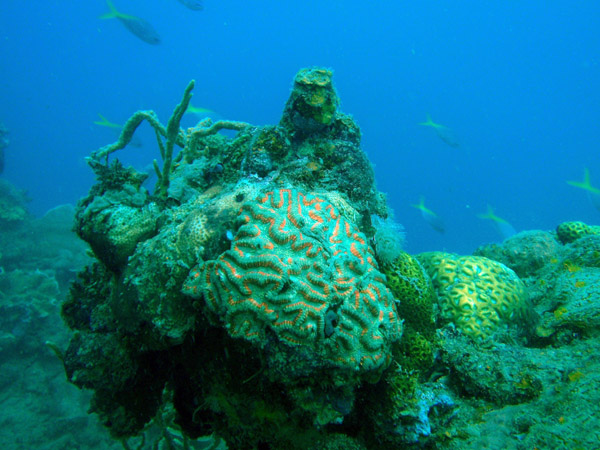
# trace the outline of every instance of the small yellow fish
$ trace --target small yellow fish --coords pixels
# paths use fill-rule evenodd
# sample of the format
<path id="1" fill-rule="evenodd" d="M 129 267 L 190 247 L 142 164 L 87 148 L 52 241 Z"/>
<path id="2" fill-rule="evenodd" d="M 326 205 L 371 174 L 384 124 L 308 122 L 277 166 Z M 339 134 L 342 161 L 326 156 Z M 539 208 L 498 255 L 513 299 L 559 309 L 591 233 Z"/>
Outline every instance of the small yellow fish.
<path id="1" fill-rule="evenodd" d="M 425 126 L 433 128 L 438 137 L 444 142 L 452 148 L 456 148 L 460 147 L 460 143 L 458 139 L 453 130 L 443 125 L 434 122 L 431 118 L 429 114 L 426 115 L 427 119 L 426 122 L 420 122 L 419 125 Z"/>
<path id="2" fill-rule="evenodd" d="M 120 134 L 123 126 L 109 121 L 106 117 L 99 113 L 97 114 L 101 119 L 93 122 L 96 125 L 104 127 L 115 130 L 116 134 Z M 139 148 L 143 146 L 143 143 L 139 135 L 135 134 L 132 137 L 128 145 Z"/>
<path id="3" fill-rule="evenodd" d="M 205 115 L 215 114 L 215 112 L 209 109 L 200 107 L 193 106 L 192 104 L 189 104 L 187 110 L 186 108 L 186 113 L 189 113 L 207 116 Z"/>
<path id="4" fill-rule="evenodd" d="M 158 33 L 150 23 L 138 17 L 119 12 L 111 1 L 107 0 L 107 4 L 110 10 L 110 12 L 100 16 L 100 19 L 108 19 L 115 18 L 121 22 L 129 31 L 143 41 L 154 46 L 160 44 L 161 39 Z"/>
<path id="5" fill-rule="evenodd" d="M 567 184 L 587 191 L 600 196 L 600 189 L 595 187 L 591 185 L 589 169 L 584 167 L 584 180 L 580 182 L 576 181 L 567 181 Z"/>
<path id="6" fill-rule="evenodd" d="M 576 181 L 567 181 L 567 184 L 584 190 L 587 192 L 589 200 L 596 209 L 600 211 L 600 188 L 591 185 L 590 173 L 588 168 L 584 168 L 584 178 L 582 182 Z"/>
<path id="7" fill-rule="evenodd" d="M 420 210 L 423 218 L 434 230 L 440 233 L 445 233 L 445 227 L 442 219 L 434 212 L 425 206 L 425 199 L 421 195 L 419 204 L 412 204 L 411 206 L 415 208 Z"/>
<path id="8" fill-rule="evenodd" d="M 100 120 L 92 122 L 96 125 L 102 126 L 110 128 L 121 129 L 122 127 L 121 125 L 111 122 L 104 116 L 103 115 L 98 113 L 98 115 L 100 118 Z"/>
<path id="9" fill-rule="evenodd" d="M 487 220 L 491 220 L 494 224 L 498 232 L 504 240 L 516 234 L 516 230 L 509 222 L 495 214 L 492 207 L 489 205 L 487 205 L 487 212 L 478 214 L 477 215 L 478 218 Z"/>
<path id="10" fill-rule="evenodd" d="M 178 0 L 178 1 L 189 9 L 199 11 L 203 9 L 203 2 L 200 0 Z"/>

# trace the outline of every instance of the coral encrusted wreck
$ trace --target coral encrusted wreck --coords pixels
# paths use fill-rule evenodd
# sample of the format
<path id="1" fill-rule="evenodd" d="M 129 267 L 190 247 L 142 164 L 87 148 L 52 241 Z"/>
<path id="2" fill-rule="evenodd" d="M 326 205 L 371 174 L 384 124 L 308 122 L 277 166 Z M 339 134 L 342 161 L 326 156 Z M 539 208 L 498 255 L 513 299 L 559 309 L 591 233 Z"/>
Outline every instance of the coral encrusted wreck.
<path id="1" fill-rule="evenodd" d="M 92 408 L 116 437 L 125 439 L 138 433 L 168 404 L 175 412 L 173 424 L 188 438 L 212 434 L 224 439 L 231 448 L 323 448 L 355 440 L 338 429 L 328 434 L 326 427 L 341 427 L 357 412 L 362 387 L 377 382 L 391 365 L 393 349 L 402 336 L 403 322 L 397 311 L 397 301 L 389 289 L 370 244 L 370 215 L 387 216 L 385 198 L 375 189 L 373 169 L 360 148 L 360 130 L 351 117 L 338 111 L 339 100 L 328 69 L 314 68 L 299 71 L 279 125 L 258 127 L 244 123 L 206 119 L 185 132 L 178 126 L 191 98 L 192 82 L 166 127 L 161 124 L 153 112 L 139 111 L 125 125 L 119 141 L 94 153 L 88 160 L 99 180 L 77 208 L 76 231 L 91 246 L 97 261 L 82 271 L 62 309 L 65 321 L 76 332 L 63 358 L 68 377 L 75 385 L 93 390 Z M 152 195 L 142 185 L 146 176 L 109 157 L 126 146 L 141 121 L 148 121 L 156 131 L 163 164 L 154 164 L 159 179 Z M 235 130 L 233 138 L 218 133 L 221 129 Z"/>

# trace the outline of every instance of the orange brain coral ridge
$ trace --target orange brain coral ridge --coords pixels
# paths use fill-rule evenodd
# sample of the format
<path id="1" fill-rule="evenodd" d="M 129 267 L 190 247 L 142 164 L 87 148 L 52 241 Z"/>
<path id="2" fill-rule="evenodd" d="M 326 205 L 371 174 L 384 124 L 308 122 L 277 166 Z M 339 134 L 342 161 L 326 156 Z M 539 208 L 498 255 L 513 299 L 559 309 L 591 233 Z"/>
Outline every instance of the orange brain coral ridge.
<path id="1" fill-rule="evenodd" d="M 264 342 L 267 328 L 278 336 L 280 342 L 312 349 L 316 358 L 322 358 L 339 367 L 360 370 L 372 370 L 384 367 L 390 362 L 390 344 L 401 336 L 402 324 L 397 315 L 393 296 L 387 287 L 364 235 L 324 198 L 290 189 L 281 189 L 269 192 L 244 205 L 239 216 L 242 223 L 229 250 L 220 255 L 216 260 L 206 262 L 192 270 L 184 286 L 184 293 L 196 298 L 204 298 L 208 309 L 224 322 L 230 335 L 256 342 Z"/>

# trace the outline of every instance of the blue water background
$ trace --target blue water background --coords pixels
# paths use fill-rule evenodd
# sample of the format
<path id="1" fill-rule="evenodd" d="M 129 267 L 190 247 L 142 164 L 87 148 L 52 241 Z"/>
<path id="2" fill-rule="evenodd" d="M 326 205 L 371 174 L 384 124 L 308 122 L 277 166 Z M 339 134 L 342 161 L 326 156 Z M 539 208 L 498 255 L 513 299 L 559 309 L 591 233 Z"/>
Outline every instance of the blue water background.
<path id="1" fill-rule="evenodd" d="M 11 145 L 6 151 L 5 177 L 29 192 L 32 212 L 37 215 L 58 204 L 77 201 L 93 184 L 93 175 L 83 160 L 91 151 L 115 140 L 115 131 L 94 125 L 98 113 L 122 124 L 135 110 L 152 108 L 165 123 L 190 79 L 197 81 L 192 104 L 216 111 L 224 118 L 247 121 L 257 125 L 277 123 L 298 68 L 316 65 L 332 68 L 343 111 L 353 115 L 363 131 L 363 148 L 374 165 L 379 190 L 386 192 L 398 222 L 406 226 L 408 251 L 444 250 L 470 254 L 478 245 L 502 239 L 491 222 L 476 217 L 490 205 L 517 230 L 552 229 L 560 222 L 573 219 L 599 224 L 600 216 L 583 191 L 566 184 L 566 180 L 582 180 L 584 167 L 589 167 L 593 184 L 600 187 L 600 3 L 592 1 L 370 1 L 205 1 L 205 11 L 190 11 L 175 0 L 114 0 L 119 11 L 140 16 L 153 24 L 163 39 L 159 46 L 150 46 L 129 33 L 117 20 L 99 20 L 108 9 L 104 1 L 4 0 L 0 3 L 0 119 L 10 130 Z M 140 131 L 144 147 L 121 150 L 119 157 L 142 168 L 159 156 L 153 134 L 147 125 Z M 429 112 L 435 121 L 452 128 L 462 145 L 455 150 L 441 141 L 431 128 L 419 126 Z M 437 233 L 424 222 L 418 210 L 411 207 L 423 194 L 428 207 L 445 219 L 446 233 Z M 194 125 L 193 116 L 186 116 L 183 126 Z"/>

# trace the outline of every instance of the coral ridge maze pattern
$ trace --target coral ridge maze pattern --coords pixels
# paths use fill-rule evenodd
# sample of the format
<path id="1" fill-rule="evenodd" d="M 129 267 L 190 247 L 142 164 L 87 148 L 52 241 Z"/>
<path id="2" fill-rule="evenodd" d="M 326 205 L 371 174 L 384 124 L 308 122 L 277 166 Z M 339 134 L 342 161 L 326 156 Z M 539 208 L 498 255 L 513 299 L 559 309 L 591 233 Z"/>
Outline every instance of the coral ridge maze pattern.
<path id="1" fill-rule="evenodd" d="M 239 217 L 242 224 L 237 232 L 230 250 L 223 253 L 217 260 L 204 263 L 193 270 L 184 289 L 185 293 L 198 298 L 203 295 L 209 309 L 225 319 L 230 335 L 251 340 L 264 338 L 266 326 L 291 345 L 327 346 L 326 357 L 341 366 L 355 366 L 369 370 L 390 363 L 386 341 L 396 340 L 401 332 L 401 322 L 397 316 L 393 296 L 385 284 L 385 278 L 379 271 L 372 251 L 362 233 L 324 198 L 290 189 L 279 189 L 267 193 L 242 207 Z"/>

